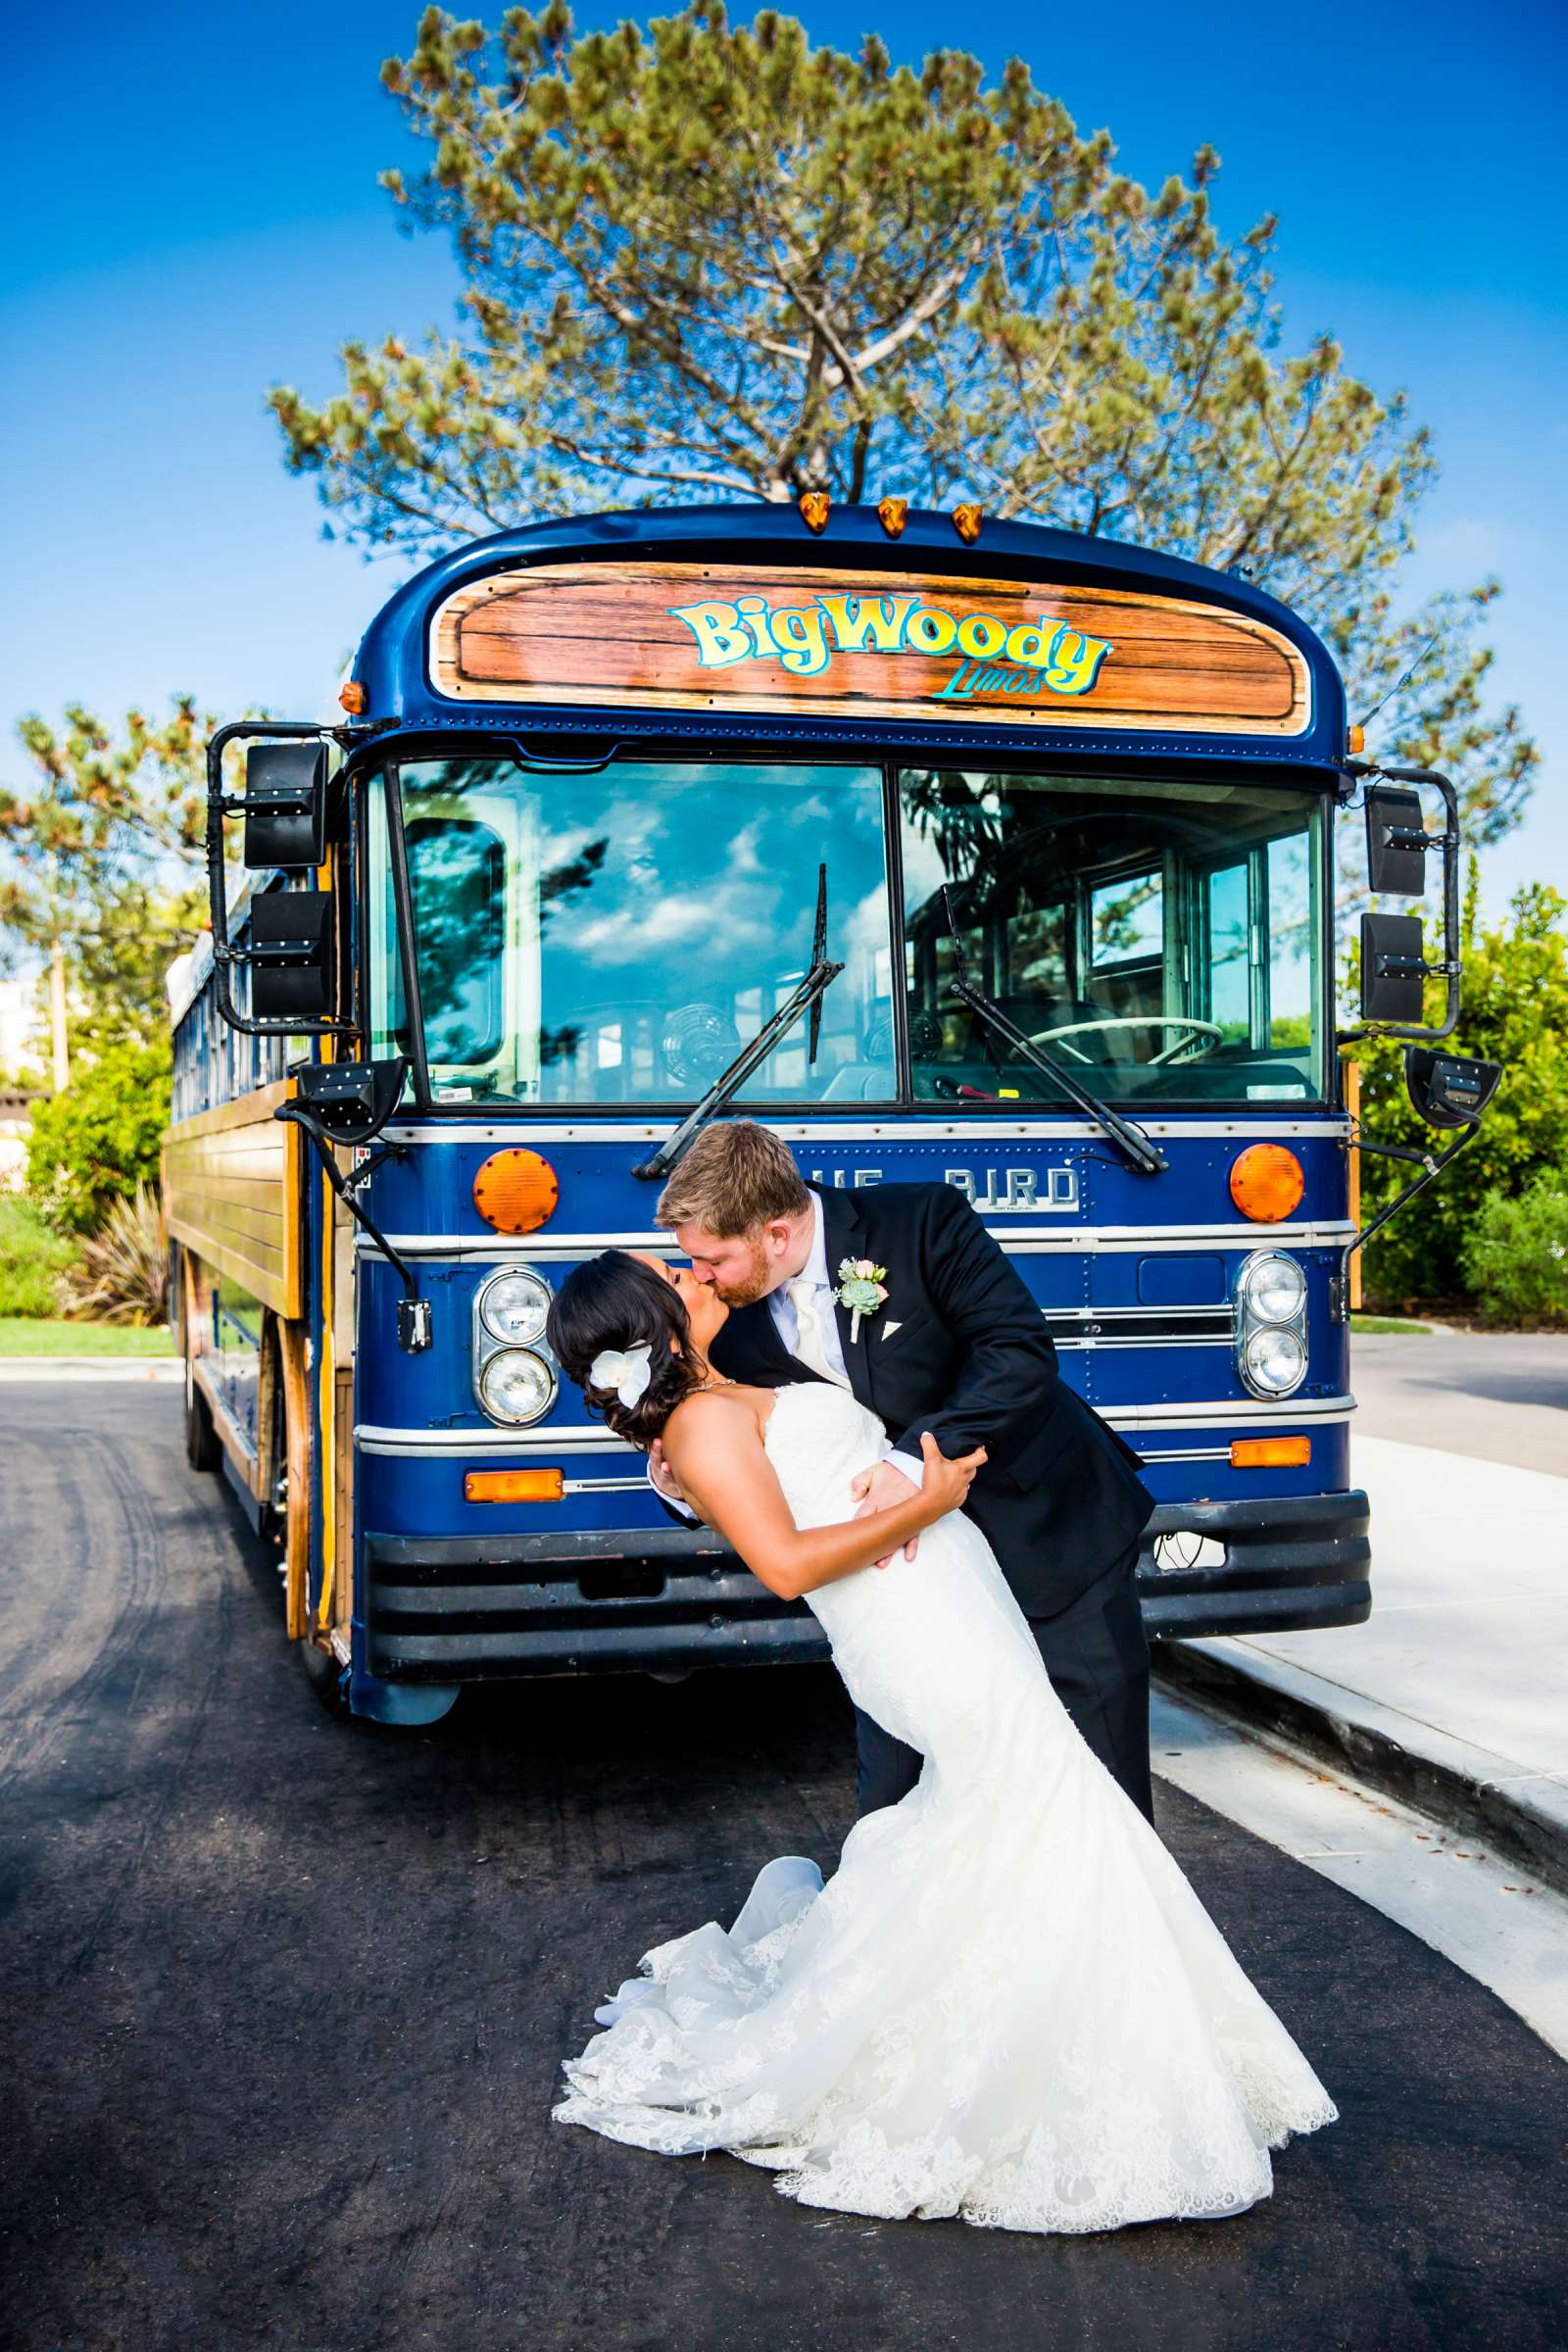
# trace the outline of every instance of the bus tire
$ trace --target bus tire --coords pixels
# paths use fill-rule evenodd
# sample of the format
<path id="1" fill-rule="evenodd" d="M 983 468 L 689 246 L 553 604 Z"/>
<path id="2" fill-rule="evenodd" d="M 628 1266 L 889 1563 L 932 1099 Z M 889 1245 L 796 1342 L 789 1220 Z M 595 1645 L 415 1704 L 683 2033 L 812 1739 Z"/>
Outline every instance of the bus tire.
<path id="1" fill-rule="evenodd" d="M 333 1720 L 345 1723 L 352 1719 L 347 1693 L 347 1670 L 330 1649 L 318 1644 L 308 1635 L 295 1644 L 306 1681 L 319 1703 Z"/>
<path id="2" fill-rule="evenodd" d="M 184 1430 L 186 1461 L 192 1470 L 205 1473 L 215 1472 L 220 1467 L 221 1448 L 208 1400 L 194 1378 L 192 1359 L 187 1354 L 184 1360 Z"/>

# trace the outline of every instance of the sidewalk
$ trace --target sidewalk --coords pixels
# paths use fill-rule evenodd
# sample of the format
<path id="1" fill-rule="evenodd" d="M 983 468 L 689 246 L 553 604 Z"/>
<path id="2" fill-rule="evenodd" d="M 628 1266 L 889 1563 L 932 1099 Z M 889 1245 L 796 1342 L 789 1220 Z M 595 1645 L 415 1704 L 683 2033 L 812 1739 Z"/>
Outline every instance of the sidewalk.
<path id="1" fill-rule="evenodd" d="M 1351 1475 L 1371 1495 L 1374 1615 L 1363 1627 L 1164 1644 L 1156 1652 L 1157 1674 L 1169 1687 L 1203 1696 L 1477 1838 L 1568 1893 L 1568 1477 L 1385 1439 L 1354 1438 Z"/>

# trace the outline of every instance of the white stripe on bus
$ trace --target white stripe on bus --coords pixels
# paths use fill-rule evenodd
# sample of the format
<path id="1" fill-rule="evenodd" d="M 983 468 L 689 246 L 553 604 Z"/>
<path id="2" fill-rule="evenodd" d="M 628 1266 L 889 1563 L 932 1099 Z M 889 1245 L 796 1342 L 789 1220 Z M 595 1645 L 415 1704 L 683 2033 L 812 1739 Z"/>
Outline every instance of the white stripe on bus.
<path id="1" fill-rule="evenodd" d="M 541 1453 L 634 1452 L 638 1449 L 607 1430 L 576 1425 L 511 1430 L 488 1428 L 460 1430 L 360 1425 L 354 1431 L 355 1444 L 368 1454 L 425 1455 L 436 1459 L 466 1454 L 478 1458 L 501 1452 Z M 1272 1406 L 1244 1400 L 1096 1406 L 1100 1417 L 1117 1429 L 1136 1431 L 1168 1427 L 1201 1433 L 1210 1428 L 1252 1428 L 1263 1431 L 1304 1422 L 1316 1427 L 1348 1422 L 1354 1409 L 1354 1396 L 1345 1395 L 1323 1399 L 1284 1399 Z"/>
<path id="2" fill-rule="evenodd" d="M 1352 1220 L 1306 1224 L 1134 1227 L 1124 1226 L 1044 1228 L 989 1227 L 1006 1254 L 1088 1254 L 1192 1252 L 1194 1249 L 1243 1250 L 1281 1246 L 1298 1249 L 1340 1248 L 1356 1234 Z M 612 1249 L 650 1251 L 678 1258 L 683 1253 L 667 1231 L 650 1231 L 537 1234 L 513 1240 L 466 1234 L 391 1234 L 391 1245 L 404 1256 L 488 1262 L 568 1262 Z M 354 1245 L 359 1255 L 380 1256 L 375 1244 L 362 1234 Z"/>

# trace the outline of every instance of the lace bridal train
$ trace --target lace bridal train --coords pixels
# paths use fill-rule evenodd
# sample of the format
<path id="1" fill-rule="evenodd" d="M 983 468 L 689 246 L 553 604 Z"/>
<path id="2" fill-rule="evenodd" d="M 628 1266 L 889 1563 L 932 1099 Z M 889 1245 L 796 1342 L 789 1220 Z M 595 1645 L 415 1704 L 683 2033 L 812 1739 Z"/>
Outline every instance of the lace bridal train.
<path id="1" fill-rule="evenodd" d="M 1250 1984 L 1164 1847 L 1070 1725 L 984 1537 L 958 1514 L 925 1531 L 915 1561 L 848 1577 L 809 1595 L 854 1699 L 926 1759 L 920 1784 L 904 1802 L 858 1823 L 826 1886 L 813 1863 L 790 1856 L 767 1864 L 729 1933 L 711 1923 L 658 1947 L 596 2017 L 605 2028 L 564 2070 L 569 2087 L 556 2118 L 672 2156 L 719 2149 L 780 2173 L 779 2189 L 804 2203 L 884 2218 L 959 2216 L 977 2226 L 1076 2233 L 1160 2219 L 1236 2214 L 1271 2192 L 1270 2147 L 1334 2120 L 1336 2109 L 1285 2029 Z M 888 1448 L 880 1423 L 838 1387 L 803 1383 L 778 1392 L 765 1446 L 798 1524 L 816 1526 L 850 1517 L 852 1475 Z"/>

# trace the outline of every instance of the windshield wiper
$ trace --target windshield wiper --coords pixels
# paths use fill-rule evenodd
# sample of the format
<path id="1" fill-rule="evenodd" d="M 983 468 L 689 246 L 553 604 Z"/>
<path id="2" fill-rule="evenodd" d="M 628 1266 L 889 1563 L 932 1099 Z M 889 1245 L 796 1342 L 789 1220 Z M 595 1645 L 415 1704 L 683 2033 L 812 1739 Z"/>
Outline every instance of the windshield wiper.
<path id="1" fill-rule="evenodd" d="M 826 958 L 826 865 L 820 866 L 812 965 L 789 999 L 742 1050 L 674 1131 L 647 1161 L 632 1168 L 634 1178 L 660 1180 L 677 1163 L 703 1127 L 724 1106 L 809 1006 L 812 1016 L 808 1039 L 808 1059 L 815 1061 L 820 1030 L 820 1003 L 828 987 L 846 967 Z"/>
<path id="2" fill-rule="evenodd" d="M 1096 1119 L 1134 1169 L 1152 1175 L 1167 1171 L 1169 1163 L 1141 1127 L 1117 1113 L 1080 1082 L 1067 1067 L 1016 1028 L 1009 1018 L 969 979 L 949 888 L 945 884 L 943 894 L 954 950 L 956 969 L 952 990 L 1015 1053 L 1052 1079 L 1069 1100 Z"/>

